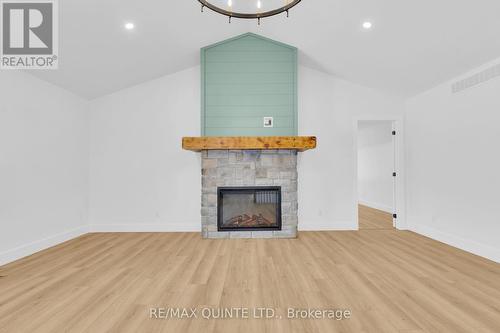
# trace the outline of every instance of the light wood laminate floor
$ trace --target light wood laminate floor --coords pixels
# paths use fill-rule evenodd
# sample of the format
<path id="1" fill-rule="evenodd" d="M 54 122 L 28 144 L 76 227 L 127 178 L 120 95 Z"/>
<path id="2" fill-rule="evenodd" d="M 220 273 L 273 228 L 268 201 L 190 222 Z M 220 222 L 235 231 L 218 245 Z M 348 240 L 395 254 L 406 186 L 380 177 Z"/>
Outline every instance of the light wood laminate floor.
<path id="1" fill-rule="evenodd" d="M 297 240 L 256 239 L 220 240 L 202 240 L 198 233 L 103 233 L 88 234 L 0 268 L 0 332 L 274 332 L 500 332 L 500 265 L 410 232 L 390 230 L 339 232 L 301 232 Z M 149 319 L 150 307 L 272 307 L 285 316 L 281 319 L 231 319 L 219 320 L 191 319 Z M 328 319 L 287 320 L 285 311 L 288 307 L 329 309 L 334 308 L 351 309 L 351 319 L 339 321 Z"/>
<path id="2" fill-rule="evenodd" d="M 390 213 L 362 205 L 358 205 L 358 211 L 359 229 L 394 229 L 393 224 L 393 217 L 391 213 Z"/>

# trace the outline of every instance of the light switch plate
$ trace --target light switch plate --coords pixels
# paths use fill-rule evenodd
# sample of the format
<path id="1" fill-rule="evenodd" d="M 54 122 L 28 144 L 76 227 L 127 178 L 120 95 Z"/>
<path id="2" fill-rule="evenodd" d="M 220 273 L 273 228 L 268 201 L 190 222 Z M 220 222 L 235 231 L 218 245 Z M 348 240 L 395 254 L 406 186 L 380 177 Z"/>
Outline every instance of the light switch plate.
<path id="1" fill-rule="evenodd" d="M 275 127 L 274 126 L 274 124 L 273 117 L 264 117 L 263 120 L 263 126 L 269 128 Z"/>

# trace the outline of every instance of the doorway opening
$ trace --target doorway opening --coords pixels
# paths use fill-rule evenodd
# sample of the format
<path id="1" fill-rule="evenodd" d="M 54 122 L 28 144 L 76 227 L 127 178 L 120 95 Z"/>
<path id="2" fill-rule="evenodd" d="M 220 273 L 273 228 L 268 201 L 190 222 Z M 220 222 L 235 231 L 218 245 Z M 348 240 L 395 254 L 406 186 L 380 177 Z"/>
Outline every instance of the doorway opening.
<path id="1" fill-rule="evenodd" d="M 357 124 L 357 162 L 358 224 L 360 230 L 390 230 L 395 229 L 396 223 L 396 179 L 397 175 L 396 166 L 396 151 L 395 126 L 394 121 L 388 120 L 359 120 Z"/>

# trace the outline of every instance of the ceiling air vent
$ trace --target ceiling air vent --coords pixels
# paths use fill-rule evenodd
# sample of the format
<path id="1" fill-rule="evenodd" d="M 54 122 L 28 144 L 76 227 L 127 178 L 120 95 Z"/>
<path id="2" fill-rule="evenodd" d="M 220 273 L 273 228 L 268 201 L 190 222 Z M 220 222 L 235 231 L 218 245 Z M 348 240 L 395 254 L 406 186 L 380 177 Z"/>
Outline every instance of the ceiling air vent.
<path id="1" fill-rule="evenodd" d="M 500 64 L 496 65 L 462 80 L 452 84 L 452 92 L 457 93 L 466 89 L 470 88 L 479 84 L 500 76 Z"/>

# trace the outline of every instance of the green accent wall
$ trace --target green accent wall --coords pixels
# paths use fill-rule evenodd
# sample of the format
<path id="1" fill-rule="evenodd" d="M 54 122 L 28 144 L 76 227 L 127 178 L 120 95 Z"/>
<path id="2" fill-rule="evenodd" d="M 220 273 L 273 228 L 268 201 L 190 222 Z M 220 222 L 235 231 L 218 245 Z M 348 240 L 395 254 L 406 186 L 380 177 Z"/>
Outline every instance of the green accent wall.
<path id="1" fill-rule="evenodd" d="M 297 48 L 250 33 L 248 33 L 201 49 L 201 127 L 203 136 L 293 136 L 297 134 Z M 263 128 L 263 117 L 274 117 L 274 128 Z"/>

